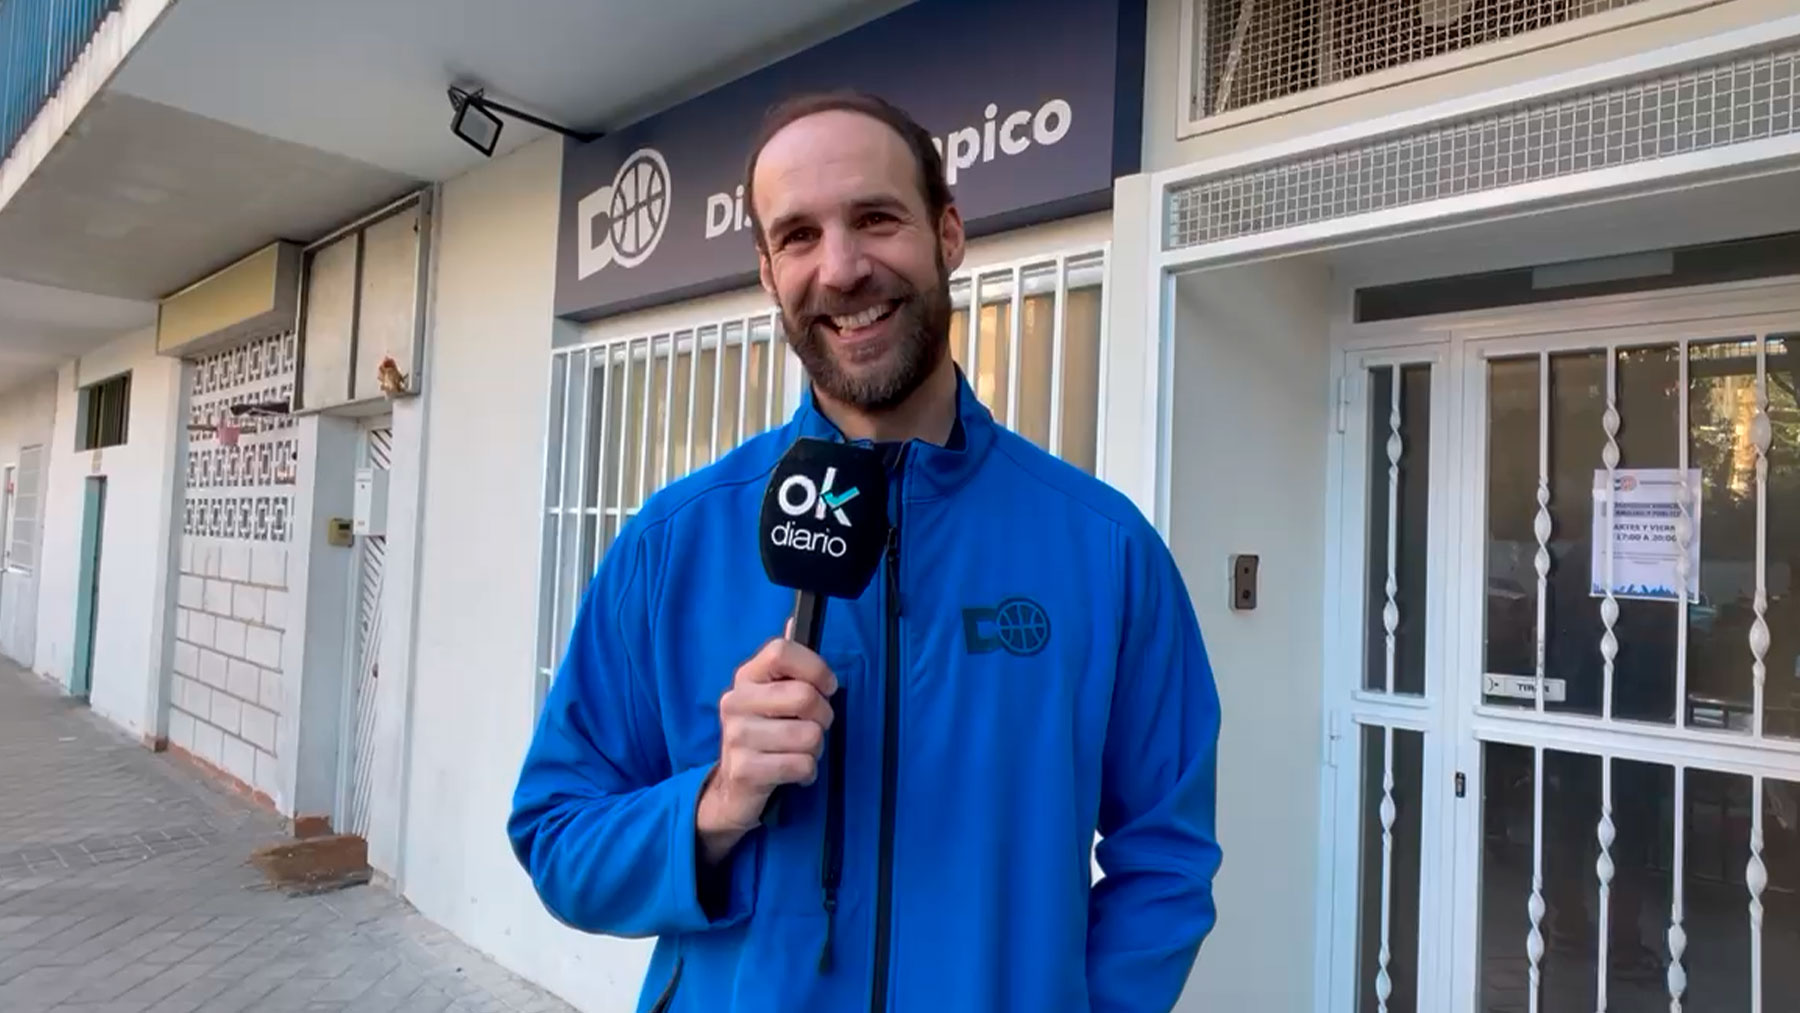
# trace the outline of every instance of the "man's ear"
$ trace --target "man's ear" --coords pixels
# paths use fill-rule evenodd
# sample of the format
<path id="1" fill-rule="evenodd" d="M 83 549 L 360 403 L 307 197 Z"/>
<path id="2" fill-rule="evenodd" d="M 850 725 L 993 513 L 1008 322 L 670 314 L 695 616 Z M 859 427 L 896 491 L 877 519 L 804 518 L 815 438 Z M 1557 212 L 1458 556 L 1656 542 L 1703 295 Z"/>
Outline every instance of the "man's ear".
<path id="1" fill-rule="evenodd" d="M 779 298 L 772 275 L 772 266 L 767 252 L 759 242 L 757 251 L 759 267 L 759 276 L 761 285 L 768 294 L 779 303 Z"/>
<path id="2" fill-rule="evenodd" d="M 942 248 L 946 269 L 953 273 L 961 267 L 965 251 L 965 238 L 964 225 L 958 208 L 953 204 L 945 208 L 940 218 L 938 227 L 940 244 Z"/>

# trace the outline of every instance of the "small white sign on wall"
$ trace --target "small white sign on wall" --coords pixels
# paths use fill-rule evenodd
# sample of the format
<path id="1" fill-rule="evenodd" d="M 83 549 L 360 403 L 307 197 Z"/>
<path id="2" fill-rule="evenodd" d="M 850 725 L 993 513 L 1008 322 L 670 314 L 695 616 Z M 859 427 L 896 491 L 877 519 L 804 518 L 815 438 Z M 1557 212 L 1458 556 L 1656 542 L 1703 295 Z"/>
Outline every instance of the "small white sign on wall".
<path id="1" fill-rule="evenodd" d="M 1613 474 L 1615 497 L 1612 515 L 1612 592 L 1615 598 L 1678 601 L 1682 583 L 1677 564 L 1682 552 L 1679 532 L 1684 494 L 1680 469 L 1616 469 Z M 1595 470 L 1591 552 L 1591 596 L 1604 597 L 1607 568 L 1606 502 L 1607 470 Z M 1701 471 L 1688 469 L 1685 495 L 1689 520 L 1687 589 L 1690 602 L 1698 602 L 1701 535 Z"/>

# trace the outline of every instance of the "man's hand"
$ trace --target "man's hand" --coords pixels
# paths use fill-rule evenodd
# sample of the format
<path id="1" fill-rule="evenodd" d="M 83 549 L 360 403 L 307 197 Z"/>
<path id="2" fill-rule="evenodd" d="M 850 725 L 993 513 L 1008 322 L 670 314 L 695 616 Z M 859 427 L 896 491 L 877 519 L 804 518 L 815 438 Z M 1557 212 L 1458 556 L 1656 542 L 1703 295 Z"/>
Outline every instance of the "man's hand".
<path id="1" fill-rule="evenodd" d="M 737 670 L 732 688 L 722 696 L 719 707 L 722 728 L 720 760 L 702 790 L 695 817 L 703 859 L 709 864 L 720 862 L 746 833 L 758 825 L 767 800 L 780 784 L 812 784 L 833 714 L 829 701 L 838 682 L 819 654 L 788 639 L 774 639 Z"/>

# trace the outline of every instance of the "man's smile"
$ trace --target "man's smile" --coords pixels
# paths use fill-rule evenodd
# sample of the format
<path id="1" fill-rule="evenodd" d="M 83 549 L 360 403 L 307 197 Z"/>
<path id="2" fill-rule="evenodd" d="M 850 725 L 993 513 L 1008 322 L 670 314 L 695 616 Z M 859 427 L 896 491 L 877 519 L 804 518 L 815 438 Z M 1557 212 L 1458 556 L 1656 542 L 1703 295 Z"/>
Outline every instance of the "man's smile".
<path id="1" fill-rule="evenodd" d="M 901 304 L 901 300 L 885 300 L 853 314 L 845 315 L 828 315 L 821 318 L 820 322 L 837 337 L 852 341 L 866 337 L 878 325 L 891 317 Z"/>

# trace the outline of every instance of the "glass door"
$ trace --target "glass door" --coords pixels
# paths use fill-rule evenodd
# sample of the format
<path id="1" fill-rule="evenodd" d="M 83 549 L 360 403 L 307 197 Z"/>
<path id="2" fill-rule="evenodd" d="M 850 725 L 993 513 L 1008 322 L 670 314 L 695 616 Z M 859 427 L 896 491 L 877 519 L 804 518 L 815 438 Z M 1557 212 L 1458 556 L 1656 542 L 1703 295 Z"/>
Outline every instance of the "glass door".
<path id="1" fill-rule="evenodd" d="M 1445 948 L 1433 944 L 1443 930 L 1450 837 L 1444 833 L 1454 742 L 1445 722 L 1444 674 L 1446 558 L 1451 434 L 1446 344 L 1353 353 L 1344 363 L 1338 549 L 1333 643 L 1339 645 L 1329 659 L 1331 760 L 1336 788 L 1331 804 L 1333 881 L 1329 1008 L 1335 1013 L 1434 1013 L 1445 1008 Z"/>
<path id="2" fill-rule="evenodd" d="M 1462 432 L 1456 625 L 1457 763 L 1469 796 L 1455 813 L 1453 1010 L 1492 1013 L 1572 1011 L 1774 1011 L 1800 1008 L 1800 765 L 1800 407 L 1800 319 L 1746 318 L 1723 323 L 1606 330 L 1471 343 L 1462 349 Z"/>

